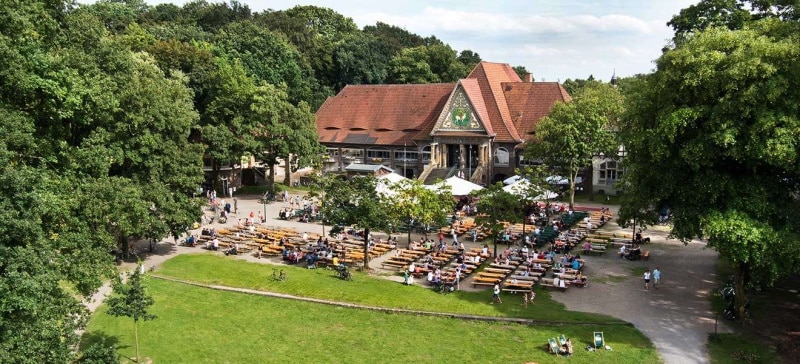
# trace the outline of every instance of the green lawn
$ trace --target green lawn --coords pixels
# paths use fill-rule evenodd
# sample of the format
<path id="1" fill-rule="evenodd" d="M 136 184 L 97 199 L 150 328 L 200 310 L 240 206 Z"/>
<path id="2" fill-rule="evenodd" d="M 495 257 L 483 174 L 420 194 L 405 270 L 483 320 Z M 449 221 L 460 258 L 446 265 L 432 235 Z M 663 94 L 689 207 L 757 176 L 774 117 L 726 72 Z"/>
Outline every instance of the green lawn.
<path id="1" fill-rule="evenodd" d="M 152 311 L 160 317 L 140 325 L 141 353 L 159 363 L 192 363 L 196 362 L 253 363 L 296 361 L 307 362 L 470 362 L 551 362 L 557 359 L 543 349 L 548 338 L 563 334 L 574 339 L 576 355 L 566 360 L 578 363 L 656 363 L 660 361 L 650 341 L 630 325 L 605 316 L 568 312 L 551 300 L 546 292 L 539 293 L 535 304 L 525 309 L 519 296 L 505 294 L 503 305 L 489 305 L 489 292 L 459 293 L 440 295 L 420 287 L 409 287 L 356 273 L 354 281 L 346 282 L 333 278 L 331 271 L 286 267 L 289 279 L 284 282 L 272 282 L 268 279 L 273 267 L 207 254 L 174 257 L 155 273 L 195 281 L 264 290 L 378 306 L 493 316 L 524 317 L 545 320 L 597 322 L 591 325 L 568 324 L 527 326 L 401 314 L 391 314 L 200 288 L 151 278 L 147 286 L 157 302 Z M 109 317 L 102 306 L 92 318 L 83 345 L 104 338 L 122 345 L 119 352 L 127 357 L 133 354 L 133 328 L 131 319 Z M 612 351 L 589 352 L 584 349 L 590 342 L 593 331 L 603 331 Z"/>
<path id="2" fill-rule="evenodd" d="M 541 311 L 527 310 L 520 304 L 490 306 L 491 293 L 487 290 L 480 292 L 468 292 L 460 291 L 446 296 L 418 286 L 408 287 L 397 283 L 355 272 L 353 281 L 347 282 L 335 278 L 332 271 L 322 269 L 312 270 L 294 266 L 276 266 L 245 262 L 229 257 L 224 257 L 217 254 L 203 253 L 201 254 L 181 255 L 167 261 L 156 273 L 166 276 L 203 283 L 284 293 L 302 296 L 376 306 L 442 312 L 454 312 L 477 315 L 514 317 L 573 322 L 623 322 L 609 316 L 571 312 L 565 310 L 563 305 L 550 299 L 550 291 L 538 290 L 535 305 L 548 313 L 542 318 Z M 289 278 L 287 282 L 273 282 L 268 278 L 275 267 L 285 269 Z M 522 303 L 522 297 L 518 295 L 505 295 L 510 303 Z"/>
<path id="3" fill-rule="evenodd" d="M 773 349 L 763 344 L 763 339 L 750 336 L 738 333 L 732 334 L 710 334 L 707 346 L 709 351 L 709 355 L 713 364 L 742 363 L 776 363 L 781 362 L 780 358 Z"/>

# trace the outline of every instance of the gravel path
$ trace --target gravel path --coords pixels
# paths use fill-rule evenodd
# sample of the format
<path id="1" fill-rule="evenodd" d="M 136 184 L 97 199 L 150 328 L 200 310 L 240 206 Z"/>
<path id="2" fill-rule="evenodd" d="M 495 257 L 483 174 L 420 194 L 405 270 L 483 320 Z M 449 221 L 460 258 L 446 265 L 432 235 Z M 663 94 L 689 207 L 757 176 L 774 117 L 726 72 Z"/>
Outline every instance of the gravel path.
<path id="1" fill-rule="evenodd" d="M 565 292 L 552 292 L 554 299 L 564 304 L 570 310 L 607 314 L 630 322 L 652 340 L 663 359 L 668 364 L 709 363 L 706 345 L 708 334 L 715 331 L 715 313 L 710 310 L 709 297 L 717 285 L 715 270 L 718 255 L 715 251 L 705 248 L 705 244 L 696 240 L 686 245 L 678 241 L 666 239 L 667 231 L 662 227 L 652 227 L 642 235 L 651 237 L 651 243 L 642 246 L 642 250 L 650 250 L 650 261 L 629 261 L 618 257 L 615 251 L 609 251 L 603 256 L 590 256 L 584 273 L 590 277 L 590 285 L 583 289 L 569 289 Z M 642 275 L 645 269 L 654 270 L 657 266 L 662 272 L 662 282 L 658 289 L 645 289 Z M 602 229 L 614 231 L 620 228 L 614 223 L 609 223 Z M 717 330 L 721 332 L 731 332 L 721 321 Z M 607 336 L 606 340 L 612 343 L 614 339 Z"/>
<path id="2" fill-rule="evenodd" d="M 705 347 L 708 334 L 715 331 L 714 313 L 710 309 L 708 297 L 717 286 L 714 268 L 717 260 L 716 252 L 705 249 L 703 242 L 692 242 L 685 246 L 680 242 L 666 239 L 666 230 L 656 226 L 643 235 L 651 237 L 652 243 L 644 246 L 642 250 L 650 250 L 650 260 L 633 262 L 618 258 L 612 250 L 601 256 L 590 256 L 584 273 L 590 278 L 589 286 L 583 289 L 571 288 L 564 292 L 552 292 L 554 299 L 564 304 L 570 310 L 607 314 L 630 322 L 651 339 L 667 364 L 708 363 L 708 356 Z M 148 255 L 144 263 L 146 269 L 154 268 L 175 255 L 196 252 L 200 249 L 177 246 L 169 239 L 158 243 L 156 253 Z M 268 226 L 287 227 L 311 233 L 322 233 L 322 225 L 276 219 L 278 210 L 289 205 L 281 201 L 267 205 Z M 657 289 L 644 290 L 641 274 L 645 268 L 654 269 L 657 265 L 662 269 L 662 285 Z M 239 197 L 238 202 L 241 217 L 252 211 L 263 211 L 264 207 L 259 202 L 257 197 Z M 107 284 L 85 305 L 94 312 L 111 289 Z M 604 226 L 603 230 L 620 230 L 613 222 Z M 730 332 L 721 321 L 718 332 Z M 241 255 L 244 260 L 259 261 L 250 255 Z M 605 337 L 609 344 L 613 346 L 614 337 Z M 134 265 L 128 264 L 122 268 L 132 269 Z M 261 260 L 266 264 L 272 260 Z M 405 239 L 401 236 L 401 246 Z"/>

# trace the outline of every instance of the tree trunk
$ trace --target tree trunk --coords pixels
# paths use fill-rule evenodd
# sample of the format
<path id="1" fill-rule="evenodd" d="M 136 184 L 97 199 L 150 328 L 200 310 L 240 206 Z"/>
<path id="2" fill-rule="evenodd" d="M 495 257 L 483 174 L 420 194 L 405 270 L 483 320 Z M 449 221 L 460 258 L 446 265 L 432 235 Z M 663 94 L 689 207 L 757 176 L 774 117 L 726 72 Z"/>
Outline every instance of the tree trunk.
<path id="1" fill-rule="evenodd" d="M 291 154 L 290 154 L 286 157 L 285 162 L 284 179 L 284 183 L 287 187 L 291 187 L 291 173 L 292 175 L 291 166 Z"/>
<path id="2" fill-rule="evenodd" d="M 593 180 L 593 175 L 594 171 L 593 167 L 593 163 L 590 163 L 588 168 L 588 173 L 585 174 L 583 183 L 587 191 L 588 198 L 590 201 L 594 201 Z"/>
<path id="3" fill-rule="evenodd" d="M 570 211 L 574 209 L 575 183 L 575 182 L 577 175 L 578 169 L 576 168 L 571 168 L 569 171 L 569 175 L 568 179 L 569 183 L 569 193 L 570 197 L 569 199 L 569 203 Z"/>
<path id="4" fill-rule="evenodd" d="M 407 236 L 408 242 L 407 249 L 410 249 L 411 239 L 411 225 L 409 221 L 408 227 L 409 225 Z"/>
<path id="5" fill-rule="evenodd" d="M 368 271 L 369 269 L 369 243 L 370 229 L 365 227 L 364 232 L 364 271 Z"/>
<path id="6" fill-rule="evenodd" d="M 134 319 L 134 323 L 135 343 L 135 347 L 136 351 L 135 356 L 135 360 L 138 364 L 140 356 L 139 350 L 138 333 L 138 321 Z"/>
<path id="7" fill-rule="evenodd" d="M 746 303 L 744 284 L 745 286 L 745 273 L 747 268 L 746 263 L 739 263 L 735 265 L 734 272 L 734 277 L 735 297 L 734 301 L 737 319 L 741 321 L 745 316 L 745 301 Z"/>
<path id="8" fill-rule="evenodd" d="M 268 164 L 269 172 L 269 178 L 267 182 L 267 190 L 273 192 L 271 193 L 275 193 L 275 165 L 274 163 L 270 163 Z"/>

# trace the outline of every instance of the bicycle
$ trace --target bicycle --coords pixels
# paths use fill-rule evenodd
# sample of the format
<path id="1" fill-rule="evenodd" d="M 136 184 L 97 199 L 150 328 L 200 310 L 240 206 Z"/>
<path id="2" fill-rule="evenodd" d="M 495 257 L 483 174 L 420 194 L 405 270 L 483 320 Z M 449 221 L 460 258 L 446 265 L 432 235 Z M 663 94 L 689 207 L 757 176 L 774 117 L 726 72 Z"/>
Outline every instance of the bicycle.
<path id="1" fill-rule="evenodd" d="M 276 281 L 284 281 L 288 278 L 284 270 L 280 269 L 279 273 L 277 268 L 273 268 L 272 271 L 271 280 Z"/>
<path id="2" fill-rule="evenodd" d="M 438 282 L 434 287 L 434 291 L 443 294 L 448 294 L 454 291 L 456 289 L 455 288 L 452 284 L 443 282 Z"/>
<path id="3" fill-rule="evenodd" d="M 350 281 L 352 280 L 352 276 L 350 272 L 347 268 L 346 266 L 345 266 L 339 265 L 336 270 L 336 274 L 339 278 L 343 280 Z"/>
<path id="4" fill-rule="evenodd" d="M 723 315 L 725 319 L 732 320 L 737 320 L 739 317 L 737 310 L 736 311 L 735 301 L 732 301 L 723 311 Z M 744 318 L 750 318 L 750 303 L 747 299 L 744 304 Z"/>

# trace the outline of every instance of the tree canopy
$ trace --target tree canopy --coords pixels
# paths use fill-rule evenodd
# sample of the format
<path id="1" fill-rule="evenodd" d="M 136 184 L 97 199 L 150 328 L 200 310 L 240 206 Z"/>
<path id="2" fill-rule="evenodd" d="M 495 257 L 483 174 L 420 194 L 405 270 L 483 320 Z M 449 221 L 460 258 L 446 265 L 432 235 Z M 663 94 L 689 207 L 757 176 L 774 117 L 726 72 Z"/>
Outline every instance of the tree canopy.
<path id="1" fill-rule="evenodd" d="M 800 207 L 797 200 L 800 177 L 799 147 L 796 136 L 800 134 L 800 106 L 798 102 L 798 32 L 796 24 L 771 17 L 746 23 L 741 29 L 732 30 L 727 27 L 713 27 L 690 34 L 658 58 L 656 72 L 635 82 L 629 93 L 631 107 L 620 128 L 628 151 L 627 163 L 628 169 L 624 179 L 627 197 L 620 211 L 620 220 L 627 220 L 636 214 L 668 207 L 673 214 L 672 234 L 680 239 L 707 238 L 710 245 L 734 265 L 738 297 L 743 297 L 745 280 L 755 283 L 771 284 L 779 275 L 797 271 L 798 234 L 800 227 L 794 217 Z M 741 310 L 743 302 L 736 301 Z"/>
<path id="2" fill-rule="evenodd" d="M 555 167 L 557 172 L 566 174 L 569 180 L 570 190 L 570 207 L 574 206 L 575 181 L 581 168 L 590 165 L 593 157 L 599 154 L 615 159 L 619 145 L 615 131 L 618 119 L 623 109 L 622 95 L 611 85 L 594 81 L 578 90 L 570 102 L 556 104 L 549 115 L 537 123 L 534 139 L 526 145 L 525 158 L 533 160 L 540 159 L 548 166 Z"/>

